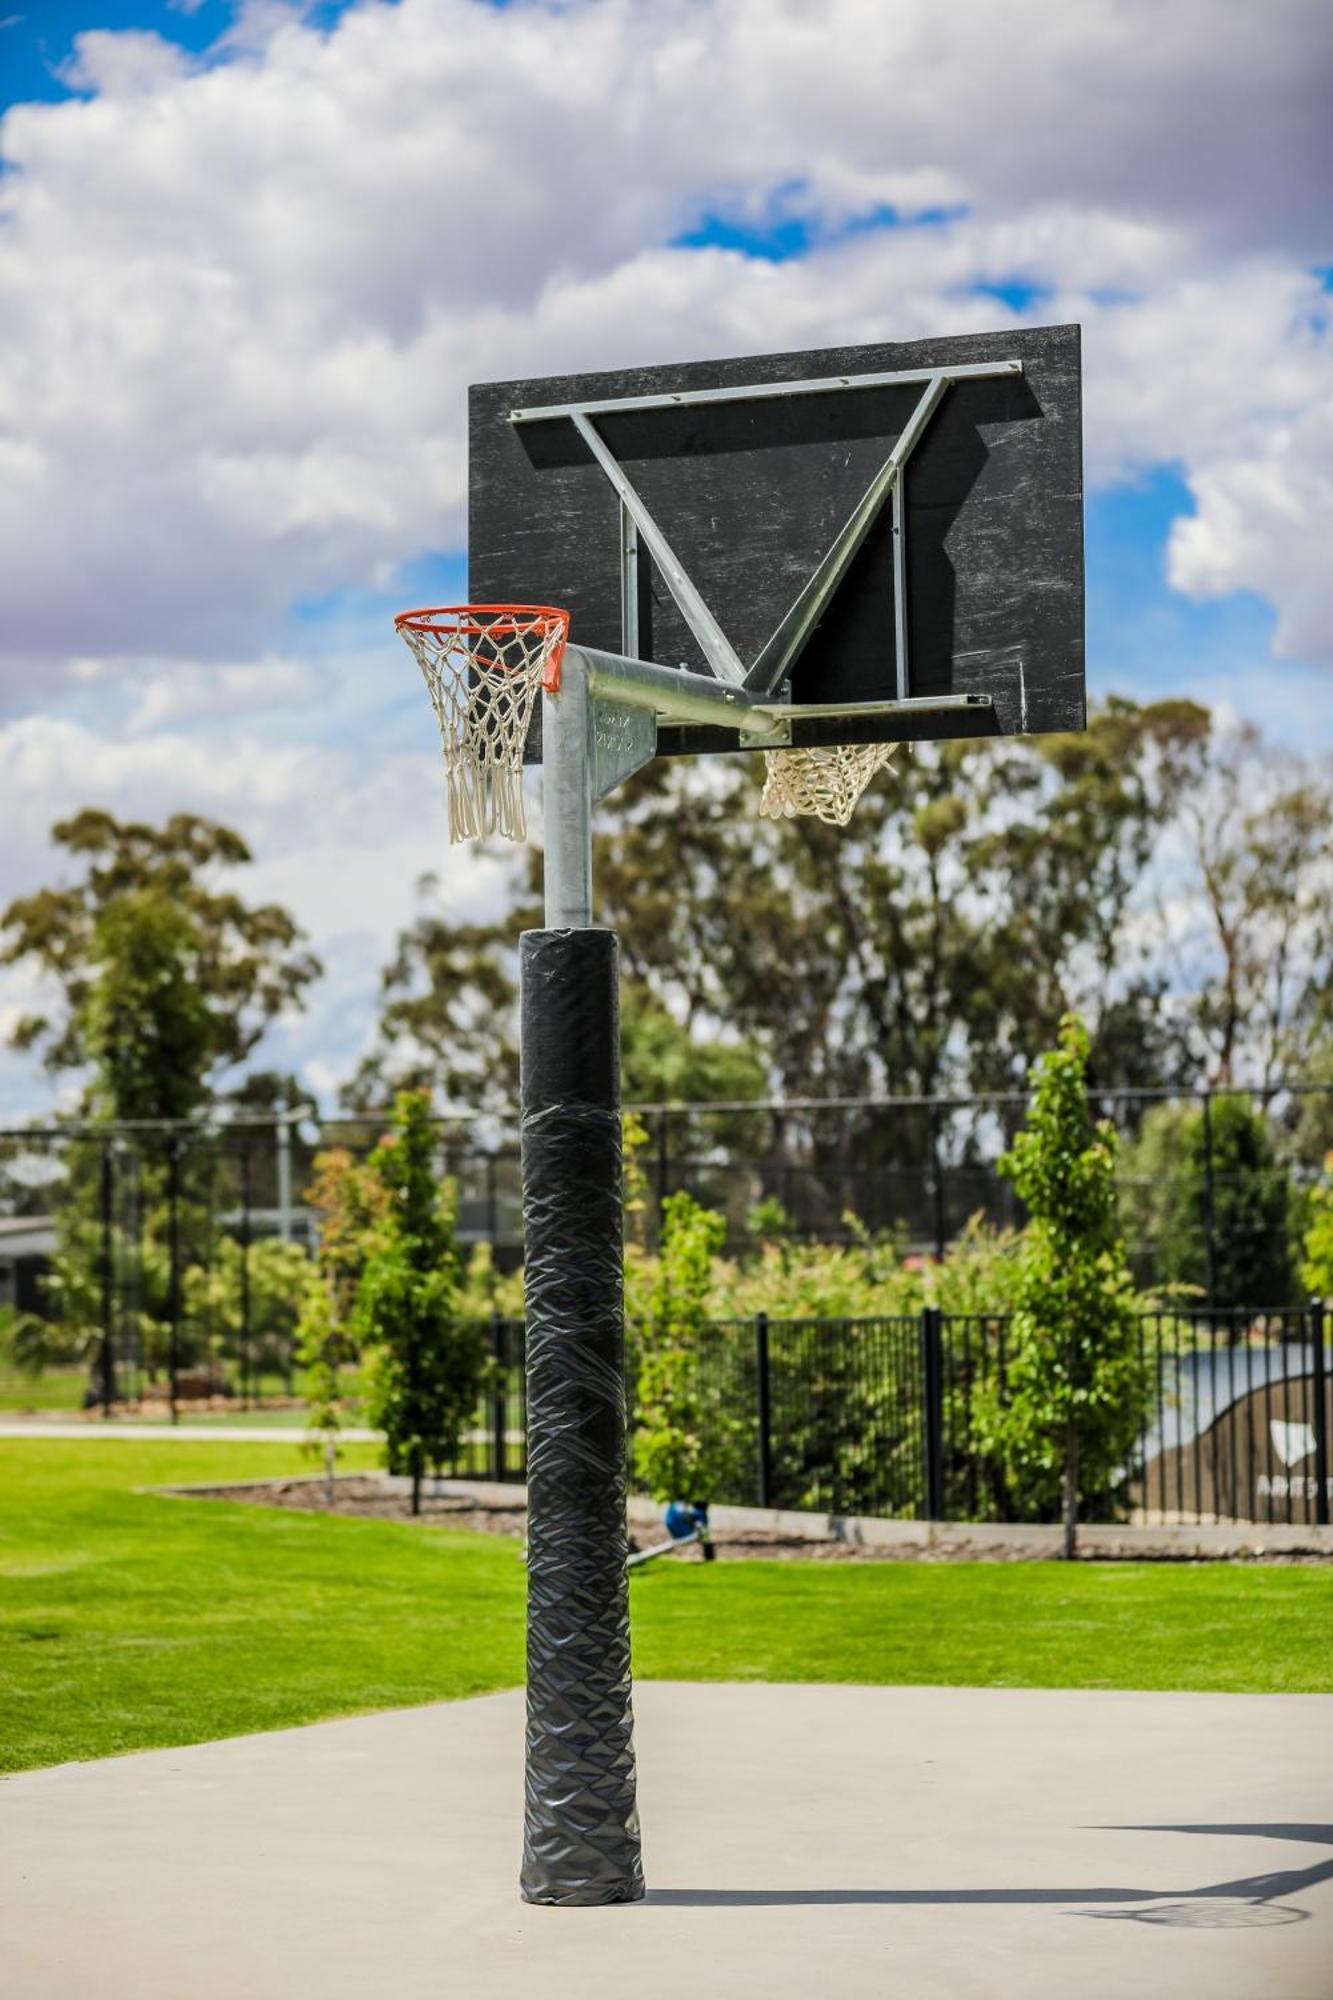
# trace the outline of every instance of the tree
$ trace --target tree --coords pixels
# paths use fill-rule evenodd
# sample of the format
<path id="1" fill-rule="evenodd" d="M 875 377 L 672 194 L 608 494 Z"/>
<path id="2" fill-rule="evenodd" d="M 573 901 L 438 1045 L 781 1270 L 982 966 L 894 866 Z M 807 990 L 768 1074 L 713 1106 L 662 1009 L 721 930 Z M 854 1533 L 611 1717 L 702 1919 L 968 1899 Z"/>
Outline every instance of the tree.
<path id="1" fill-rule="evenodd" d="M 344 1326 L 335 1318 L 332 1288 L 317 1279 L 306 1297 L 297 1329 L 297 1353 L 305 1372 L 305 1396 L 307 1408 L 307 1447 L 323 1454 L 327 1501 L 333 1505 L 338 1433 L 343 1423 L 346 1406 L 342 1390 L 342 1369 L 355 1357 Z"/>
<path id="2" fill-rule="evenodd" d="M 1311 1299 L 1333 1300 L 1333 1154 L 1329 1154 L 1323 1179 L 1310 1190 L 1307 1226 L 1304 1234 L 1301 1277 Z"/>
<path id="3" fill-rule="evenodd" d="M 1202 893 L 1177 903 L 1189 919 L 1178 942 L 1181 956 L 1194 970 L 1192 1000 L 1196 1032 L 1209 1064 L 1210 1080 L 1223 1088 L 1249 1078 L 1267 1089 L 1294 1047 L 1317 1026 L 1327 1008 L 1333 957 L 1327 886 L 1332 816 L 1328 783 L 1289 753 L 1274 751 L 1249 724 L 1231 730 L 1216 744 L 1201 782 L 1185 791 L 1180 821 Z"/>
<path id="4" fill-rule="evenodd" d="M 328 1502 L 333 1500 L 338 1435 L 347 1409 L 342 1386 L 342 1371 L 357 1358 L 354 1322 L 358 1287 L 369 1259 L 384 1240 L 384 1227 L 391 1197 L 384 1179 L 371 1163 L 357 1160 L 346 1148 L 337 1147 L 316 1154 L 305 1200 L 319 1215 L 314 1280 L 306 1292 L 296 1332 L 297 1352 L 305 1369 L 308 1443 L 323 1454 Z"/>
<path id="5" fill-rule="evenodd" d="M 80 880 L 14 900 L 0 917 L 0 964 L 25 963 L 45 976 L 60 997 L 48 1012 L 20 1019 L 11 1036 L 18 1048 L 42 1049 L 48 1069 L 84 1068 L 83 1110 L 105 1120 L 184 1121 L 199 1112 L 221 1067 L 246 1057 L 276 1011 L 299 998 L 320 967 L 303 949 L 293 918 L 275 905 L 250 907 L 215 877 L 250 860 L 240 836 L 210 821 L 180 814 L 158 829 L 90 808 L 53 828 L 54 841 L 82 865 Z M 99 1216 L 105 1142 L 76 1141 L 68 1149 L 69 1178 L 48 1294 L 84 1351 L 100 1355 L 101 1395 L 109 1404 L 116 1388 L 109 1327 L 101 1324 L 103 1265 L 108 1252 L 117 1269 L 129 1261 L 123 1226 L 115 1225 L 108 1240 Z M 152 1251 L 173 1238 L 177 1254 L 140 1331 L 149 1353 L 160 1352 L 166 1319 L 178 1320 L 178 1286 L 186 1264 L 212 1261 L 213 1150 L 146 1146 L 138 1165 L 138 1204 L 147 1246 L 136 1244 L 133 1262 L 140 1272 L 161 1262 Z"/>
<path id="6" fill-rule="evenodd" d="M 1185 1075 L 1191 1066 L 1185 1023 L 1161 1005 L 1170 977 L 1154 906 L 1155 868 L 1185 798 L 1197 785 L 1209 754 L 1210 713 L 1193 702 L 1170 700 L 1144 706 L 1114 696 L 1091 713 L 1086 731 L 1003 745 L 988 762 L 979 829 L 967 860 L 968 888 L 990 915 L 976 939 L 975 1002 L 969 1011 L 969 1081 L 975 1089 L 998 1089 L 1022 1079 L 1038 1053 L 1055 1041 L 1065 1012 L 1080 1012 L 1090 1036 L 1090 1074 L 1102 1087 L 1157 1085 Z"/>
<path id="7" fill-rule="evenodd" d="M 141 968 L 171 952 L 195 989 L 198 1018 L 156 1096 L 145 1073 L 135 1073 L 149 1108 L 134 1115 L 162 1117 L 176 1114 L 159 1106 L 174 1100 L 187 1073 L 197 1096 L 216 1069 L 245 1059 L 279 1011 L 299 1001 L 320 970 L 292 916 L 275 904 L 250 906 L 216 877 L 250 863 L 250 851 L 239 835 L 223 825 L 191 815 L 174 815 L 160 829 L 90 808 L 52 828 L 54 843 L 84 865 L 81 880 L 13 900 L 0 918 L 0 964 L 27 964 L 53 982 L 62 1000 L 51 1012 L 25 1016 L 10 1036 L 16 1048 L 41 1048 L 51 1070 L 82 1067 L 95 1057 L 88 1038 L 102 1014 L 88 1011 L 99 969 L 122 949 L 138 957 Z M 104 1103 L 105 1115 L 132 1116 L 114 1101 Z M 169 933 L 161 915 L 169 909 L 177 921 Z"/>
<path id="8" fill-rule="evenodd" d="M 707 1303 L 713 1280 L 712 1261 L 725 1235 L 725 1221 L 682 1192 L 670 1196 L 664 1205 L 661 1240 L 643 1317 L 634 1316 L 636 1426 L 632 1446 L 635 1475 L 655 1499 L 703 1502 L 737 1485 L 751 1444 L 750 1430 L 739 1410 L 738 1384 L 726 1372 L 730 1349 L 724 1333 L 709 1322 Z M 635 1264 L 630 1279 L 643 1276 L 642 1266 Z"/>
<path id="9" fill-rule="evenodd" d="M 1006 1383 L 982 1396 L 977 1428 L 982 1449 L 999 1451 L 1014 1490 L 1024 1490 L 1040 1505 L 1059 1493 L 1066 1559 L 1074 1557 L 1081 1496 L 1105 1498 L 1125 1472 L 1147 1401 L 1130 1283 L 1118 1230 L 1115 1175 L 1116 1134 L 1108 1122 L 1091 1120 L 1087 1092 L 1088 1034 L 1072 1014 L 1061 1023 L 1059 1044 L 1037 1062 L 1027 1123 L 1000 1164 L 1031 1216 L 1022 1236 Z"/>
<path id="10" fill-rule="evenodd" d="M 382 1004 L 376 1044 L 342 1094 L 350 1109 L 378 1108 L 396 1088 L 431 1089 L 446 1102 L 481 1111 L 507 1110 L 518 1097 L 517 962 L 511 923 L 451 925 L 440 906 L 438 878 L 427 874 L 417 884 L 424 908 L 397 941 L 393 957 L 381 974 Z"/>
<path id="11" fill-rule="evenodd" d="M 429 1100 L 421 1092 L 403 1091 L 395 1099 L 393 1129 L 375 1154 L 375 1167 L 388 1196 L 382 1228 L 368 1256 L 357 1289 L 353 1325 L 367 1363 L 369 1415 L 385 1434 L 385 1458 L 390 1472 L 408 1472 L 412 1482 L 412 1513 L 419 1513 L 424 1472 L 456 1454 L 461 1431 L 475 1411 L 485 1369 L 484 1330 L 458 1316 L 461 1275 L 453 1228 L 453 1190 L 437 1183 Z"/>
<path id="12" fill-rule="evenodd" d="M 315 1267 L 303 1246 L 271 1236 L 245 1246 L 231 1235 L 222 1235 L 208 1266 L 191 1266 L 184 1275 L 184 1299 L 189 1316 L 208 1327 L 213 1353 L 239 1363 L 243 1382 L 254 1385 L 266 1370 L 287 1372 L 299 1338 L 299 1329 L 317 1281 Z"/>
<path id="13" fill-rule="evenodd" d="M 198 978 L 199 938 L 190 916 L 156 889 L 126 890 L 104 905 L 94 920 L 88 948 L 87 985 L 71 1025 L 92 1072 L 85 1102 L 92 1113 L 112 1120 L 186 1119 L 198 1108 L 214 1044 L 214 1031 Z"/>
<path id="14" fill-rule="evenodd" d="M 1153 1275 L 1159 1283 L 1191 1287 L 1220 1307 L 1273 1307 L 1287 1304 L 1292 1287 L 1292 1236 L 1291 1189 L 1264 1112 L 1240 1095 L 1217 1095 L 1206 1104 L 1165 1104 L 1152 1107 L 1125 1158 L 1127 1193 L 1136 1222 L 1136 1235 L 1154 1245 Z"/>

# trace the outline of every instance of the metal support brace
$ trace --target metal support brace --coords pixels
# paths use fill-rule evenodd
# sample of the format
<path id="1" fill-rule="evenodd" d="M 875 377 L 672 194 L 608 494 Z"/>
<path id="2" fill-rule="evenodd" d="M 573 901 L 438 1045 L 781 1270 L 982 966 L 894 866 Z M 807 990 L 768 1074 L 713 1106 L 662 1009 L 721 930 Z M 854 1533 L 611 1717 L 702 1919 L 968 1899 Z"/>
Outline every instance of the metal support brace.
<path id="1" fill-rule="evenodd" d="M 1008 358 L 997 362 L 763 383 L 511 410 L 510 421 L 518 426 L 558 419 L 569 420 L 619 499 L 622 646 L 634 658 L 644 649 L 639 617 L 644 560 L 650 556 L 717 681 L 771 696 L 784 686 L 886 500 L 891 498 L 895 614 L 893 683 L 899 701 L 909 696 L 905 474 L 906 464 L 950 385 L 968 380 L 1023 375 L 1022 361 Z M 597 419 L 623 413 L 669 409 L 919 385 L 923 392 L 883 465 L 748 671 L 634 485 L 599 432 Z"/>

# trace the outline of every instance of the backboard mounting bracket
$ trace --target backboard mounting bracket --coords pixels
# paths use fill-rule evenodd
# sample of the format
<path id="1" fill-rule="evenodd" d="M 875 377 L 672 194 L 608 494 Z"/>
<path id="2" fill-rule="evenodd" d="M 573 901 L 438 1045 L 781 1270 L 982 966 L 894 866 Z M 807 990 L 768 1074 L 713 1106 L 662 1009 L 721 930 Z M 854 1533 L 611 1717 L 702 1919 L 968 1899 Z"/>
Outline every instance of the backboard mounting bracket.
<path id="1" fill-rule="evenodd" d="M 720 681 L 765 696 L 786 685 L 831 599 L 887 500 L 891 500 L 894 585 L 893 684 L 898 702 L 912 697 L 908 641 L 905 475 L 908 461 L 949 388 L 957 381 L 1023 374 L 1023 361 L 1009 358 L 993 362 L 737 385 L 730 387 L 512 409 L 509 414 L 513 425 L 569 420 L 620 502 L 620 580 L 622 653 L 629 658 L 641 657 L 640 611 L 643 556 L 650 555 L 712 673 Z M 793 603 L 747 670 L 687 570 L 598 428 L 597 419 L 627 412 L 670 410 L 731 402 L 919 385 L 920 395 L 892 449 Z"/>

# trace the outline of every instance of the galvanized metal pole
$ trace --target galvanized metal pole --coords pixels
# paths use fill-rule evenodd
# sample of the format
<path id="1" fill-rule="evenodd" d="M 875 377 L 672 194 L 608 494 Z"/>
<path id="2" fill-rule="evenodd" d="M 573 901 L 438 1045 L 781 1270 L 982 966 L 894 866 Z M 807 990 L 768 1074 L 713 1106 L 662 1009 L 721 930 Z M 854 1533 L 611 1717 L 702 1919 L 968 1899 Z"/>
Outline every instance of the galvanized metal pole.
<path id="1" fill-rule="evenodd" d="M 1205 1271 L 1206 1303 L 1210 1309 L 1216 1304 L 1216 1220 L 1212 1109 L 1213 1093 L 1209 1088 L 1203 1091 L 1202 1125 L 1204 1163 L 1205 1231 Z"/>
<path id="2" fill-rule="evenodd" d="M 286 1243 L 292 1239 L 292 1191 L 291 1126 L 287 1107 L 283 1104 L 276 1128 L 276 1153 L 278 1216 L 278 1228 L 280 1239 Z"/>
<path id="3" fill-rule="evenodd" d="M 528 1532 L 527 1703 L 524 1842 L 520 1886 L 525 1901 L 561 1904 L 610 1904 L 644 1896 L 632 1737 L 626 1536 L 622 1174 L 618 1031 L 618 966 L 615 933 L 592 928 L 589 688 L 579 665 L 568 658 L 561 689 L 544 700 L 546 929 L 525 933 L 520 942 L 522 1121 L 525 1245 Z"/>
<path id="4" fill-rule="evenodd" d="M 586 928 L 592 924 L 591 789 L 591 738 L 587 673 L 579 657 L 571 651 L 565 655 L 560 691 L 543 701 L 544 867 L 545 924 L 548 931 Z"/>

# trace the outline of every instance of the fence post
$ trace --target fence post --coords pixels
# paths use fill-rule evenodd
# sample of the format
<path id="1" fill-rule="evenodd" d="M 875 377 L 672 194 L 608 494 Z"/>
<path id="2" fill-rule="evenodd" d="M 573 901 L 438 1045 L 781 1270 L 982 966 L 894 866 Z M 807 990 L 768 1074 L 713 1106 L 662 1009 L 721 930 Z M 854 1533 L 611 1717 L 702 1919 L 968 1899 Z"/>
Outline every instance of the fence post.
<path id="1" fill-rule="evenodd" d="M 490 1324 L 490 1341 L 494 1372 L 491 1403 L 492 1447 L 493 1477 L 498 1482 L 504 1482 L 506 1475 L 507 1443 L 507 1394 L 508 1380 L 504 1364 L 504 1331 L 502 1319 L 498 1312 L 492 1312 Z"/>
<path id="2" fill-rule="evenodd" d="M 1325 1304 L 1321 1298 L 1311 1299 L 1310 1315 L 1313 1352 L 1314 1423 L 1315 1447 L 1315 1520 L 1317 1525 L 1328 1526 L 1330 1518 L 1329 1495 L 1329 1456 L 1327 1374 L 1324 1344 L 1325 1336 Z"/>
<path id="3" fill-rule="evenodd" d="M 178 1422 L 178 1384 L 180 1349 L 181 1289 L 180 1198 L 180 1173 L 179 1140 L 174 1132 L 168 1142 L 169 1288 L 168 1295 L 169 1329 L 168 1367 L 170 1420 L 173 1425 Z"/>
<path id="4" fill-rule="evenodd" d="M 922 1440 L 926 1520 L 941 1521 L 944 1516 L 942 1435 L 943 1401 L 942 1313 L 939 1307 L 926 1306 L 920 1314 L 920 1335 L 922 1394 Z"/>
<path id="5" fill-rule="evenodd" d="M 930 1138 L 935 1254 L 937 1262 L 944 1262 L 947 1246 L 944 1183 L 940 1123 L 938 1108 L 932 1101 L 930 1112 Z"/>
<path id="6" fill-rule="evenodd" d="M 104 1418 L 110 1419 L 116 1397 L 116 1377 L 114 1343 L 114 1322 L 112 1156 L 111 1142 L 103 1139 L 100 1153 L 100 1210 L 101 1232 L 100 1257 L 101 1329 L 99 1367 L 101 1398 Z"/>
<path id="7" fill-rule="evenodd" d="M 772 1507 L 772 1450 L 771 1383 L 768 1314 L 761 1311 L 755 1317 L 756 1406 L 757 1412 L 758 1478 L 758 1505 L 764 1508 Z"/>
<path id="8" fill-rule="evenodd" d="M 660 1239 L 664 1205 L 670 1190 L 670 1169 L 668 1112 L 663 1108 L 658 1115 L 656 1176 L 656 1191 L 658 1234 Z"/>
<path id="9" fill-rule="evenodd" d="M 247 1143 L 241 1152 L 241 1194 L 242 1204 L 240 1241 L 241 1383 L 243 1408 L 253 1406 L 256 1400 L 253 1370 L 250 1271 L 252 1186 L 250 1149 Z"/>
<path id="10" fill-rule="evenodd" d="M 1216 1291 L 1216 1232 L 1212 1105 L 1213 1092 L 1209 1089 L 1204 1089 L 1202 1115 L 1204 1151 L 1205 1239 L 1206 1302 L 1210 1309 L 1214 1306 Z"/>

